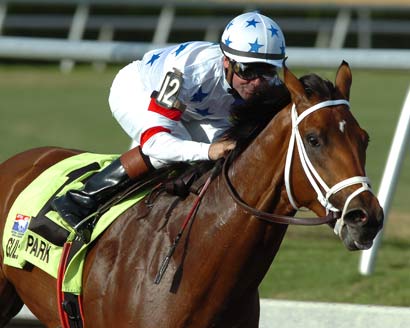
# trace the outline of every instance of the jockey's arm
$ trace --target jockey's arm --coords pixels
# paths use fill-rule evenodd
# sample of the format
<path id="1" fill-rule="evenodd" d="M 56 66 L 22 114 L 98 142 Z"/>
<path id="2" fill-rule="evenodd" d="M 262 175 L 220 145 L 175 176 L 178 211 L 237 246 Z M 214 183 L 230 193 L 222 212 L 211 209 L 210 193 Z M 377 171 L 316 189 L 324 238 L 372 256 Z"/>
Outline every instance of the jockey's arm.
<path id="1" fill-rule="evenodd" d="M 215 160 L 225 156 L 227 152 L 235 147 L 235 143 L 227 140 L 217 141 L 211 144 L 206 143 L 180 139 L 167 132 L 161 132 L 154 135 L 145 142 L 142 147 L 142 152 L 150 158 L 154 167 L 159 167 L 174 162 L 186 162 L 204 160 Z"/>

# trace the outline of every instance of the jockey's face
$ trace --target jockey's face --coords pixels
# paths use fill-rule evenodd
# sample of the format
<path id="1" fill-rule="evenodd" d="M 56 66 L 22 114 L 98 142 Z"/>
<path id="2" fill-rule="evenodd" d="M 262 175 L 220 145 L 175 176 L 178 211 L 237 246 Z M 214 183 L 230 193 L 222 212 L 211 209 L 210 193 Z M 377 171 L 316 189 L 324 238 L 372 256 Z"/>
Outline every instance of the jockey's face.
<path id="1" fill-rule="evenodd" d="M 232 86 L 244 100 L 248 100 L 253 97 L 256 93 L 264 88 L 268 83 L 267 81 L 262 78 L 258 77 L 254 79 L 250 80 L 246 80 L 239 78 L 235 73 L 233 76 L 232 82 Z"/>
<path id="2" fill-rule="evenodd" d="M 248 100 L 258 92 L 267 87 L 269 84 L 270 79 L 266 78 L 262 75 L 261 76 L 257 75 L 253 78 L 249 79 L 244 79 L 234 72 L 232 78 L 231 86 L 235 89 L 242 99 Z M 228 69 L 230 64 L 229 60 L 226 56 L 224 59 L 224 65 L 225 69 Z"/>

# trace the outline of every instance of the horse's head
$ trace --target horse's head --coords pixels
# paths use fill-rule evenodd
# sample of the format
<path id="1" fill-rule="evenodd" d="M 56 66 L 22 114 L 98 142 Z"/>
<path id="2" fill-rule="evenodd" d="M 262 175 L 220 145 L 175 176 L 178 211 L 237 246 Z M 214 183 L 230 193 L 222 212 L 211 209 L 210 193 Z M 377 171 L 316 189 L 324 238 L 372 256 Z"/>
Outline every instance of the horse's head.
<path id="1" fill-rule="evenodd" d="M 326 211 L 333 211 L 341 213 L 341 218 L 336 222 L 335 230 L 349 250 L 366 249 L 370 247 L 378 231 L 382 228 L 383 218 L 383 211 L 371 189 L 365 170 L 366 149 L 369 141 L 368 135 L 358 124 L 349 108 L 349 96 L 352 77 L 350 69 L 347 63 L 343 62 L 338 69 L 335 85 L 322 79 L 316 75 L 309 75 L 298 79 L 284 66 L 284 81 L 291 95 L 293 105 L 292 112 L 292 131 L 290 144 L 294 146 L 294 151 L 290 148 L 285 171 L 285 177 L 290 202 L 295 208 L 306 207 L 312 210 L 319 215 L 324 215 Z"/>

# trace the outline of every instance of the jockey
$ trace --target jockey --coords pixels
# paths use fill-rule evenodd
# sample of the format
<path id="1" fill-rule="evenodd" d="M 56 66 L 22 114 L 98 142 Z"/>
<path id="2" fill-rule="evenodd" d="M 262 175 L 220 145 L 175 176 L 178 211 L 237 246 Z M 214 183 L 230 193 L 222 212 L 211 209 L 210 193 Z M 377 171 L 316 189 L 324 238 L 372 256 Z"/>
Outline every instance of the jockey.
<path id="1" fill-rule="evenodd" d="M 222 134 L 230 125 L 230 108 L 234 104 L 248 100 L 268 85 L 281 84 L 276 70 L 282 67 L 282 62 L 285 56 L 285 39 L 279 26 L 271 19 L 257 12 L 249 12 L 236 17 L 226 26 L 219 44 L 195 41 L 149 51 L 141 60 L 134 61 L 120 70 L 113 82 L 109 97 L 109 104 L 114 117 L 133 141 L 133 147 L 100 172 L 91 177 L 80 191 L 72 190 L 52 202 L 52 206 L 70 226 L 74 227 L 80 236 L 86 227 L 77 227 L 78 223 L 96 210 L 98 206 L 131 184 L 133 180 L 140 178 L 149 171 L 174 162 L 188 162 L 202 160 L 216 160 L 225 156 L 227 152 L 235 147 L 234 141 L 220 139 Z"/>

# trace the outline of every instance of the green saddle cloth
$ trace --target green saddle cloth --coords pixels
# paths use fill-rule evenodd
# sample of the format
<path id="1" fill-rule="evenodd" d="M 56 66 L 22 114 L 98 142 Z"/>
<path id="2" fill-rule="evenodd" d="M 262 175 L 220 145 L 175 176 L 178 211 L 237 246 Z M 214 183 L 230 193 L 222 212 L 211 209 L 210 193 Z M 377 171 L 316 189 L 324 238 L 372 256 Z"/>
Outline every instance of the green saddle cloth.
<path id="1" fill-rule="evenodd" d="M 51 242 L 52 238 L 46 238 L 30 229 L 30 222 L 35 220 L 39 212 L 49 200 L 68 179 L 67 175 L 74 170 L 79 169 L 94 163 L 98 163 L 93 170 L 86 172 L 66 185 L 58 192 L 57 196 L 63 194 L 70 189 L 79 189 L 84 185 L 81 181 L 110 164 L 114 160 L 120 155 L 83 153 L 68 158 L 49 168 L 37 177 L 17 198 L 11 208 L 7 218 L 3 236 L 4 264 L 18 268 L 23 268 L 29 262 L 57 279 L 58 267 L 64 245 Z M 82 287 L 82 273 L 88 245 L 84 245 L 73 257 L 67 267 L 63 281 L 63 291 L 81 295 Z M 145 197 L 148 190 L 132 196 L 112 207 L 100 217 L 91 237 L 91 242 L 97 238 L 121 213 Z M 72 241 L 75 236 L 73 229 L 65 223 L 55 211 L 46 212 L 46 217 L 62 228 L 67 229 L 68 241 Z"/>

